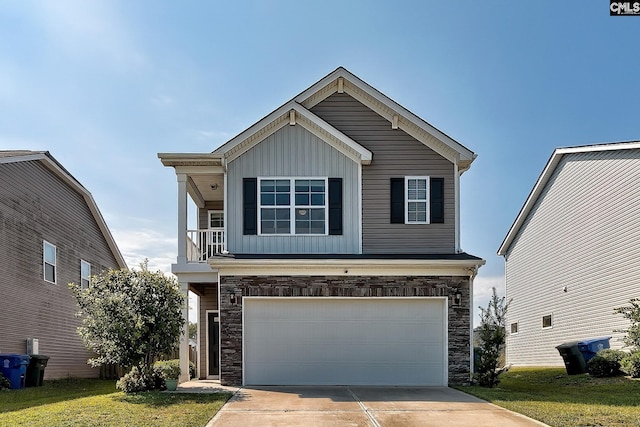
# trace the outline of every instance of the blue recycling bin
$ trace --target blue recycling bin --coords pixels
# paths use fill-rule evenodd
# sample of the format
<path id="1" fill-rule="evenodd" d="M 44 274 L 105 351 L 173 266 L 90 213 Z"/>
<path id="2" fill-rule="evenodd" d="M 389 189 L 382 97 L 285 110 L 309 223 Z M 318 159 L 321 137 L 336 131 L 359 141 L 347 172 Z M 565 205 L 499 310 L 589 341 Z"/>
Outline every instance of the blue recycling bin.
<path id="1" fill-rule="evenodd" d="M 25 354 L 0 354 L 0 371 L 4 377 L 9 380 L 11 389 L 20 389 L 25 387 L 26 373 L 27 366 L 29 365 L 30 360 L 30 356 Z"/>
<path id="2" fill-rule="evenodd" d="M 609 341 L 611 337 L 609 335 L 604 337 L 600 337 L 583 340 L 578 342 L 578 349 L 582 355 L 586 363 L 597 354 L 598 351 L 605 349 L 609 349 L 610 345 Z"/>

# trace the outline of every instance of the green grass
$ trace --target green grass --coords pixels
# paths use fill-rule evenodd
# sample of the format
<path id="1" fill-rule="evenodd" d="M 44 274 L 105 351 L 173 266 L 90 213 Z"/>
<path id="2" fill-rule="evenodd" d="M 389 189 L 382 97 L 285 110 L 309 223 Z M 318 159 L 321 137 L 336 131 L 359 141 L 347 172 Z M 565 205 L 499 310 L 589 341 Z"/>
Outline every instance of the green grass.
<path id="1" fill-rule="evenodd" d="M 46 381 L 42 387 L 30 388 L 0 392 L 0 426 L 124 426 L 204 426 L 217 412 L 232 394 L 227 393 L 215 394 L 193 394 L 158 392 L 139 393 L 127 395 L 121 392 L 116 392 L 114 381 L 70 379 L 66 380 Z"/>
<path id="2" fill-rule="evenodd" d="M 608 378 L 592 378 L 586 374 L 569 376 L 563 368 L 514 368 L 502 375 L 500 384 L 492 389 L 475 386 L 465 386 L 456 388 L 505 408 L 528 416 L 553 426 L 640 426 L 640 381 L 624 377 Z"/>

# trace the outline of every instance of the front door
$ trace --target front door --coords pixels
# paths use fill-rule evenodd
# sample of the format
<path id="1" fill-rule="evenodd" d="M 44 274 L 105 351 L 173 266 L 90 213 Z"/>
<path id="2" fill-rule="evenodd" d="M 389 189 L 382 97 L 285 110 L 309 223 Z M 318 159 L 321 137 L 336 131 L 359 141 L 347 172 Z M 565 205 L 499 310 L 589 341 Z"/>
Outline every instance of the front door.
<path id="1" fill-rule="evenodd" d="M 207 332 L 208 341 L 207 339 L 208 351 L 208 376 L 219 376 L 220 371 L 219 366 L 219 316 L 217 312 L 208 312 L 207 316 L 208 334 Z"/>

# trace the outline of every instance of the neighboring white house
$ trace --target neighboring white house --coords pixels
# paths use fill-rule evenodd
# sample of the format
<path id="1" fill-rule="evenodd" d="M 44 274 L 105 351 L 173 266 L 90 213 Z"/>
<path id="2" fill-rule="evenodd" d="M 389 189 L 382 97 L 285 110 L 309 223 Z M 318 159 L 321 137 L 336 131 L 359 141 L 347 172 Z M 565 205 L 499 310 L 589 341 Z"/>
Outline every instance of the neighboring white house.
<path id="1" fill-rule="evenodd" d="M 507 362 L 516 365 L 563 365 L 563 361 L 555 347 L 564 342 L 611 335 L 611 348 L 622 348 L 624 334 L 613 331 L 628 327 L 627 321 L 619 314 L 614 314 L 614 308 L 627 305 L 629 299 L 640 296 L 640 141 L 555 149 L 552 155 L 498 251 L 505 258 L 506 298 L 512 300 L 507 316 Z"/>

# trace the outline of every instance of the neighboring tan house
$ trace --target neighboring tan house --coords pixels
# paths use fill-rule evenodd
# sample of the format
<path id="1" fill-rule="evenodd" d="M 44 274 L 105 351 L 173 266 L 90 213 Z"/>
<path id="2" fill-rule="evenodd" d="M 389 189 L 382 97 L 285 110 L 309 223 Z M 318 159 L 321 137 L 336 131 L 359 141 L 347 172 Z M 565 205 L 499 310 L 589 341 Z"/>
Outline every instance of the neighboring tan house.
<path id="1" fill-rule="evenodd" d="M 90 276 L 99 273 L 104 269 L 127 267 L 90 193 L 46 151 L 0 151 L 0 353 L 27 353 L 27 339 L 37 339 L 38 347 L 33 351 L 50 357 L 45 372 L 45 379 L 69 377 L 97 377 L 100 370 L 89 367 L 86 362 L 90 356 L 76 330 L 81 322 L 75 316 L 77 305 L 68 287 L 70 281 L 87 287 Z"/>
<path id="2" fill-rule="evenodd" d="M 477 155 L 341 67 L 211 153 L 159 153 L 162 164 L 175 168 L 178 184 L 178 259 L 172 268 L 183 288 L 199 295 L 200 378 L 219 377 L 223 384 L 291 384 L 442 385 L 470 382 L 473 279 L 484 260 L 463 252 L 460 246 L 460 175 L 468 169 Z M 188 229 L 188 195 L 198 208 L 197 229 Z M 181 363 L 186 367 L 186 339 L 181 346 Z"/>
<path id="3" fill-rule="evenodd" d="M 620 314 L 614 314 L 614 308 L 627 305 L 629 300 L 640 296 L 640 141 L 555 149 L 547 164 L 498 251 L 505 259 L 506 283 L 506 297 L 512 301 L 507 314 L 507 362 L 516 365 L 563 365 L 563 360 L 555 347 L 561 343 L 611 335 L 611 348 L 622 348 L 623 333 L 613 331 L 628 328 L 628 322 Z"/>

